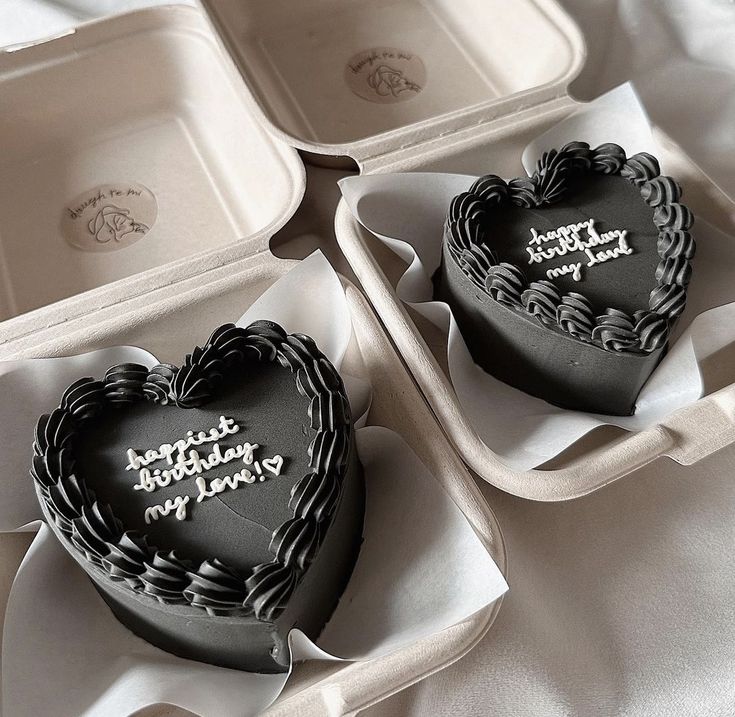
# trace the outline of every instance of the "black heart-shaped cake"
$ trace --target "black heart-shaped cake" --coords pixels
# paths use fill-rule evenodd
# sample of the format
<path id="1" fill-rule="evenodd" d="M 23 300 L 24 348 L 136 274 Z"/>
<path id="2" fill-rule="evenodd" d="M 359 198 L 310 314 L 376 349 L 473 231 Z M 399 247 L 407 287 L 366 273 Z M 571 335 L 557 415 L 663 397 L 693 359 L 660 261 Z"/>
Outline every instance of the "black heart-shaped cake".
<path id="1" fill-rule="evenodd" d="M 449 304 L 475 362 L 498 379 L 562 407 L 614 415 L 631 415 L 640 390 L 666 351 L 670 330 L 684 309 L 695 245 L 689 232 L 694 216 L 680 201 L 681 189 L 671 177 L 661 176 L 657 160 L 646 152 L 627 158 L 621 147 L 607 143 L 592 150 L 586 143 L 575 142 L 543 154 L 532 177 L 506 181 L 495 175 L 482 176 L 469 189 L 452 200 L 445 225 L 437 296 Z"/>
<path id="2" fill-rule="evenodd" d="M 285 639 L 294 626 L 315 639 L 331 615 L 350 576 L 361 544 L 364 508 L 364 484 L 355 449 L 349 404 L 340 375 L 308 336 L 287 333 L 275 323 L 260 321 L 243 328 L 228 324 L 217 329 L 203 347 L 196 347 L 180 368 L 165 364 L 150 369 L 134 364 L 114 365 L 101 380 L 82 378 L 65 390 L 58 408 L 40 418 L 36 428 L 32 474 L 44 515 L 58 539 L 87 573 L 118 619 L 134 632 L 158 647 L 187 658 L 254 672 L 282 672 L 290 661 Z"/>

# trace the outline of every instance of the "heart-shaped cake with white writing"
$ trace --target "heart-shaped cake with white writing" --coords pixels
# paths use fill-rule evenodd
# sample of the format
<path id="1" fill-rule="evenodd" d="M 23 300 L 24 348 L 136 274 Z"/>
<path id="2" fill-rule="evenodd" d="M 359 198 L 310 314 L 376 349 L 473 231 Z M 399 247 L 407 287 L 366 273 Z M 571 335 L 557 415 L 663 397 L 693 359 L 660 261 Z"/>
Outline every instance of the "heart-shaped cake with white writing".
<path id="1" fill-rule="evenodd" d="M 187 355 L 181 368 L 163 363 L 150 369 L 130 363 L 111 367 L 101 379 L 82 378 L 65 390 L 58 407 L 38 421 L 35 438 L 32 474 L 43 513 L 57 537 L 87 573 L 121 623 L 156 646 L 187 658 L 254 672 L 284 672 L 289 660 L 285 637 L 296 626 L 315 639 L 333 611 L 353 569 L 362 538 L 365 489 L 355 449 L 349 404 L 340 375 L 308 336 L 287 333 L 275 323 L 260 321 L 243 328 L 228 324 L 217 329 L 204 346 Z"/>
<path id="2" fill-rule="evenodd" d="M 437 296 L 449 304 L 475 362 L 501 380 L 562 407 L 614 415 L 631 415 L 638 393 L 666 351 L 671 328 L 684 309 L 695 245 L 689 230 L 694 220 L 691 211 L 680 202 L 681 188 L 671 177 L 661 176 L 657 160 L 646 152 L 628 158 L 617 144 L 605 144 L 593 149 L 581 141 L 544 153 L 531 177 L 506 181 L 495 175 L 483 176 L 451 201 L 446 222 Z"/>

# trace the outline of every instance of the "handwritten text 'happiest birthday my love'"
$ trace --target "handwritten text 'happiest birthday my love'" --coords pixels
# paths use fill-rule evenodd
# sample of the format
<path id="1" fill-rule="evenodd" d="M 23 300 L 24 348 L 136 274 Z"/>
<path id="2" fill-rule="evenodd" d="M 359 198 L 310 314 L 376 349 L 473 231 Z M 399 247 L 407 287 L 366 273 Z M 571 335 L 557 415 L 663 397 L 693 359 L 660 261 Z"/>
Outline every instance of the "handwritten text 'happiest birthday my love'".
<path id="1" fill-rule="evenodd" d="M 236 489 L 242 485 L 266 481 L 266 472 L 279 477 L 284 461 L 283 457 L 279 455 L 257 461 L 254 454 L 260 446 L 256 443 L 244 442 L 224 449 L 218 441 L 238 432 L 241 428 L 233 419 L 220 416 L 220 424 L 208 431 L 188 431 L 186 437 L 173 443 L 167 443 L 139 454 L 133 449 L 127 449 L 128 464 L 125 469 L 138 471 L 138 483 L 134 484 L 133 489 L 152 492 L 159 488 L 166 487 L 187 477 L 196 476 L 195 483 L 198 490 L 197 503 L 229 489 Z M 178 520 L 186 519 L 190 495 L 180 495 L 159 504 L 146 508 L 144 516 L 146 524 L 173 513 Z M 252 469 L 244 468 L 232 474 L 208 481 L 202 474 L 216 467 L 236 460 L 240 460 Z M 197 449 L 207 443 L 212 444 L 212 451 L 203 457 Z M 167 468 L 151 468 L 152 464 L 165 460 Z"/>
<path id="2" fill-rule="evenodd" d="M 529 264 L 540 263 L 575 252 L 583 252 L 586 256 L 586 262 L 578 261 L 551 268 L 546 271 L 547 278 L 552 279 L 556 277 L 571 274 L 574 281 L 582 281 L 582 266 L 591 267 L 633 253 L 633 249 L 627 243 L 627 230 L 614 230 L 598 233 L 593 218 L 585 221 L 567 225 L 542 234 L 531 228 L 532 236 L 526 247 L 529 257 Z M 616 246 L 598 251 L 594 248 L 614 242 Z M 582 231 L 586 232 L 587 238 L 582 237 Z"/>

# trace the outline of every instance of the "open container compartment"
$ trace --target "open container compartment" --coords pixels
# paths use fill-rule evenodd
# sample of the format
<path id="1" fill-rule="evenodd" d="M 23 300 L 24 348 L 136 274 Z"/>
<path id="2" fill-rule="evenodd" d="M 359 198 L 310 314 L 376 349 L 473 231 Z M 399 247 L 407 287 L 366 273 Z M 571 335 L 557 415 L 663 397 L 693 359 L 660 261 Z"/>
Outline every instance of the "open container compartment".
<path id="1" fill-rule="evenodd" d="M 269 136 L 249 112 L 241 79 L 203 14 L 190 7 L 168 7 L 147 10 L 84 25 L 61 37 L 0 52 L 0 140 L 4 148 L 0 162 L 0 344 L 49 325 L 89 313 L 249 254 L 254 246 L 265 251 L 268 238 L 291 217 L 304 192 L 304 168 L 294 150 Z"/>
<path id="2" fill-rule="evenodd" d="M 580 70 L 585 56 L 584 42 L 576 26 L 552 0 L 520 0 L 510 9 L 506 3 L 432 0 L 384 0 L 370 4 L 324 0 L 302 8 L 284 2 L 243 4 L 234 0 L 205 0 L 204 4 L 250 88 L 254 110 L 272 133 L 307 153 L 351 157 L 363 173 L 406 171 L 438 171 L 482 175 L 489 170 L 506 177 L 522 176 L 521 153 L 527 142 L 578 108 L 567 88 Z M 706 377 L 707 396 L 650 429 L 631 434 L 612 427 L 597 429 L 538 470 L 512 471 L 480 439 L 469 422 L 448 379 L 442 339 L 431 325 L 402 304 L 394 289 L 403 269 L 401 260 L 356 223 L 343 202 L 338 208 L 335 226 L 338 244 L 444 429 L 468 465 L 484 479 L 513 494 L 537 500 L 567 500 L 590 492 L 663 455 L 689 465 L 735 440 L 735 376 Z M 666 164 L 685 188 L 687 204 L 697 213 L 725 222 L 734 209 L 720 191 L 674 144 L 664 138 Z M 393 64 L 396 97 L 381 84 L 380 66 Z M 405 88 L 406 79 L 417 86 Z"/>
<path id="3" fill-rule="evenodd" d="M 593 430 L 543 467 L 519 472 L 508 467 L 480 438 L 464 412 L 448 376 L 444 336 L 435 327 L 402 303 L 394 289 L 406 266 L 401 260 L 356 222 L 343 199 L 336 213 L 336 234 L 342 250 L 449 438 L 467 463 L 479 476 L 509 493 L 536 500 L 567 500 L 592 492 L 664 455 L 683 465 L 691 465 L 735 441 L 735 374 L 712 365 L 704 367 L 705 397 L 670 414 L 664 421 L 638 433 L 608 426 Z M 521 176 L 520 153 L 527 142 L 574 108 L 571 101 L 566 109 L 557 106 L 547 115 L 530 117 L 528 122 L 490 130 L 485 137 L 475 137 L 421 158 L 418 164 L 400 162 L 390 167 L 391 171 L 425 170 L 482 174 L 484 159 L 492 155 L 494 169 L 505 176 Z M 724 221 L 734 205 L 672 144 L 662 137 L 666 164 L 685 188 L 687 204 L 696 212 L 707 202 L 715 202 L 713 215 Z"/>
<path id="4" fill-rule="evenodd" d="M 93 322 L 80 318 L 38 334 L 36 345 L 27 347 L 11 358 L 43 357 L 79 353 L 107 346 L 130 344 L 142 346 L 153 352 L 160 361 L 178 360 L 191 346 L 193 334 L 205 339 L 211 328 L 223 322 L 236 320 L 251 303 L 298 262 L 281 260 L 262 252 L 212 271 L 207 277 L 193 277 L 168 288 L 154 299 L 143 297 L 126 302 L 122 308 L 102 310 Z M 375 389 L 367 423 L 386 426 L 400 434 L 461 509 L 502 572 L 506 570 L 506 558 L 502 536 L 495 517 L 445 437 L 402 364 L 362 294 L 345 279 L 344 283 L 354 331 L 341 370 L 345 373 L 369 381 Z M 323 715 L 339 703 L 341 711 L 351 712 L 366 708 L 455 661 L 473 647 L 489 629 L 500 607 L 501 598 L 461 623 L 382 658 L 352 663 L 309 662 L 297 666 L 282 696 L 269 711 L 273 715 Z M 24 548 L 12 535 L 0 538 L 6 562 L 9 543 L 18 561 Z M 160 714 L 158 706 L 144 712 Z M 167 710 L 165 714 L 182 714 Z"/>
<path id="5" fill-rule="evenodd" d="M 269 239 L 294 214 L 304 192 L 304 168 L 295 150 L 270 136 L 253 117 L 246 87 L 205 17 L 191 8 L 171 7 L 146 10 L 88 24 L 69 34 L 0 54 L 0 97 L 15 108 L 0 119 L 0 136 L 12 139 L 12 151 L 0 161 L 0 241 L 4 270 L 0 316 L 0 360 L 66 355 L 122 343 L 143 345 L 163 361 L 179 358 L 191 344 L 193 330 L 204 336 L 215 324 L 234 319 L 296 262 L 279 260 L 269 250 Z M 504 544 L 496 519 L 432 415 L 363 296 L 345 280 L 354 334 L 343 365 L 345 372 L 369 381 L 375 388 L 369 421 L 398 431 L 464 513 L 503 573 L 506 565 Z M 382 658 L 356 663 L 309 662 L 299 666 L 270 713 L 323 715 L 338 703 L 342 711 L 359 711 L 459 659 L 488 631 L 501 605 L 500 599 L 462 623 Z M 89 186 L 117 185 L 126 181 L 147 188 L 156 198 L 157 217 L 142 237 L 118 251 L 93 251 L 77 255 L 62 234 L 62 215 Z M 0 575 L 5 590 L 28 544 L 27 534 L 0 537 Z M 22 263 L 36 253 L 38 264 L 24 281 Z M 168 706 L 154 706 L 144 712 L 173 714 Z"/>

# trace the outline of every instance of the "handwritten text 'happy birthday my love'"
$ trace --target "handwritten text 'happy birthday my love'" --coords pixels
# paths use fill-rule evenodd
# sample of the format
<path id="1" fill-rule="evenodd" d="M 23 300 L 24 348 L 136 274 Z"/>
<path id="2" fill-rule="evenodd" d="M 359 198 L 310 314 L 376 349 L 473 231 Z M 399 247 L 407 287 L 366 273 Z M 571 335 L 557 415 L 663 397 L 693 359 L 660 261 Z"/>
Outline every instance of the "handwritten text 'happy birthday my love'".
<path id="1" fill-rule="evenodd" d="M 614 230 L 598 233 L 594 225 L 594 218 L 584 221 L 560 227 L 540 235 L 534 228 L 530 229 L 532 236 L 526 247 L 529 257 L 528 264 L 539 263 L 575 252 L 583 252 L 587 258 L 586 266 L 591 267 L 634 252 L 627 242 L 627 230 Z M 583 261 L 579 261 L 548 269 L 546 273 L 548 279 L 571 274 L 574 281 L 581 281 Z M 615 242 L 617 246 L 597 251 L 593 248 Z M 581 233 L 584 229 L 588 238 L 583 239 Z"/>

